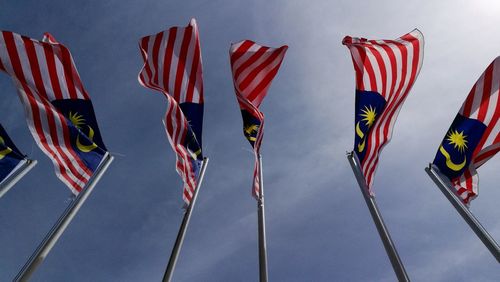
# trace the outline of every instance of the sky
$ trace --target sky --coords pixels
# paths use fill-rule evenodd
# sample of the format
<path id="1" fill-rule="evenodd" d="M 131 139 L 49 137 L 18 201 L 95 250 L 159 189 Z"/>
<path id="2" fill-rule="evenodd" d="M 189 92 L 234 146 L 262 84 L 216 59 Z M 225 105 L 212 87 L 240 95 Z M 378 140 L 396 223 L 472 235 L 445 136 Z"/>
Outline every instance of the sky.
<path id="1" fill-rule="evenodd" d="M 175 156 L 169 144 L 161 121 L 166 109 L 166 100 L 161 94 L 138 85 L 137 76 L 142 64 L 137 41 L 143 36 L 156 33 L 172 26 L 186 26 L 193 16 L 198 22 L 202 50 L 205 103 L 203 150 L 210 161 L 173 278 L 174 281 L 258 281 L 257 203 L 251 196 L 253 157 L 250 146 L 243 136 L 241 116 L 233 89 L 228 54 L 230 43 L 250 39 L 268 46 L 289 45 L 285 59 L 261 107 L 266 116 L 266 130 L 262 147 L 264 174 L 269 281 L 396 281 L 395 276 L 346 157 L 354 143 L 354 70 L 348 49 L 340 44 L 345 35 L 379 39 L 394 39 L 418 27 L 425 36 L 423 68 L 398 116 L 391 141 L 383 150 L 374 184 L 377 202 L 401 258 L 412 281 L 498 281 L 500 277 L 498 263 L 429 178 L 423 170 L 433 159 L 439 144 L 472 86 L 490 62 L 500 54 L 500 4 L 496 1 L 252 1 L 156 1 L 27 1 L 0 1 L 0 28 L 39 39 L 46 30 L 70 49 L 84 84 L 91 97 L 104 141 L 115 160 L 44 262 L 32 277 L 33 281 L 161 281 L 183 214 L 182 183 L 174 168 Z M 0 120 L 20 150 L 38 161 L 38 165 L 0 200 L 0 281 L 11 281 L 69 203 L 71 192 L 56 176 L 51 162 L 34 143 L 24 117 L 24 111 L 10 77 L 0 74 Z M 479 168 L 480 194 L 471 204 L 471 210 L 495 239 L 500 242 L 499 174 L 500 160 L 498 156 Z"/>

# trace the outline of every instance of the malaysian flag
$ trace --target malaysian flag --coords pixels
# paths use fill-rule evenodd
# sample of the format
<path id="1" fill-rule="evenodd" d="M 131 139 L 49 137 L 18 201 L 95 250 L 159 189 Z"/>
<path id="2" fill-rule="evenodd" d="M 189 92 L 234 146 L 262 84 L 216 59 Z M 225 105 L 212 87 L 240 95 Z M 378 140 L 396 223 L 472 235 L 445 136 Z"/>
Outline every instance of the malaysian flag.
<path id="1" fill-rule="evenodd" d="M 347 46 L 350 50 L 355 71 L 356 85 L 355 114 L 355 134 L 354 151 L 361 164 L 361 169 L 370 193 L 372 193 L 373 178 L 378 163 L 379 155 L 383 147 L 390 141 L 395 121 L 403 103 L 418 75 L 422 65 L 424 41 L 423 34 L 416 29 L 411 32 L 394 40 L 369 40 L 362 38 L 345 37 L 342 43 Z"/>
<path id="2" fill-rule="evenodd" d="M 1 124 L 0 125 L 0 183 L 4 181 L 7 177 L 16 171 L 26 161 L 25 157 L 14 144 Z"/>
<path id="3" fill-rule="evenodd" d="M 234 85 L 236 95 L 241 111 L 243 119 L 243 131 L 244 135 L 253 147 L 255 155 L 255 164 L 252 189 L 254 197 L 258 198 L 259 192 L 259 169 L 258 160 L 263 135 L 264 123 L 264 114 L 260 112 L 259 107 L 267 93 L 267 91 L 270 86 L 280 67 L 288 46 L 284 46 L 277 48 L 266 47 L 249 40 L 245 40 L 231 45 L 229 52 Z"/>
<path id="4" fill-rule="evenodd" d="M 500 57 L 497 57 L 486 69 L 471 90 L 440 145 L 433 163 L 439 170 L 443 174 L 450 179 L 460 198 L 467 204 L 478 195 L 478 176 L 476 170 L 489 159 L 493 157 L 500 149 L 500 105 L 499 96 L 500 74 Z"/>
<path id="5" fill-rule="evenodd" d="M 63 45 L 57 42 L 50 34 L 46 33 L 42 41 L 37 40 L 8 31 L 2 31 L 0 38 L 0 70 L 4 71 L 12 78 L 25 109 L 28 125 L 33 136 L 41 150 L 51 159 L 55 167 L 56 174 L 71 190 L 75 194 L 79 193 L 85 186 L 107 153 L 98 128 L 92 104 L 86 91 L 83 86 L 72 57 L 68 49 Z"/>
<path id="6" fill-rule="evenodd" d="M 144 65 L 138 76 L 139 83 L 145 87 L 162 92 L 167 100 L 168 106 L 164 121 L 168 139 L 176 155 L 176 170 L 184 182 L 183 199 L 189 205 L 196 187 L 199 170 L 203 158 L 201 149 L 202 139 L 203 105 L 203 90 L 201 53 L 198 28 L 195 19 L 192 19 L 187 27 L 174 27 L 151 36 L 142 37 L 139 44 L 144 62 Z"/>

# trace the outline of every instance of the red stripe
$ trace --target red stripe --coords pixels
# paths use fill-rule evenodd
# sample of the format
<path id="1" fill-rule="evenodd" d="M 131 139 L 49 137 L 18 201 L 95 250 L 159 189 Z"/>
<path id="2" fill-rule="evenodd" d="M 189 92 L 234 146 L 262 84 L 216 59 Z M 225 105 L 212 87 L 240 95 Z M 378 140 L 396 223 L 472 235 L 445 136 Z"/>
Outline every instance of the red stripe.
<path id="1" fill-rule="evenodd" d="M 470 117 L 473 103 L 474 99 L 474 94 L 476 90 L 476 85 L 475 83 L 473 87 L 471 90 L 468 95 L 466 100 L 464 103 L 464 105 L 463 116 L 468 117 Z"/>
<path id="2" fill-rule="evenodd" d="M 382 45 L 382 47 L 386 52 L 387 56 L 388 55 L 391 66 L 391 78 L 392 78 L 391 82 L 391 86 L 389 92 L 389 93 L 393 93 L 397 78 L 397 65 L 396 58 L 394 52 L 390 47 L 386 45 Z"/>
<path id="3" fill-rule="evenodd" d="M 254 63 L 256 61 L 262 57 L 269 48 L 270 47 L 260 47 L 255 53 L 242 64 L 240 66 L 233 74 L 233 80 L 237 82 L 241 73 Z M 238 86 L 241 88 L 241 82 Z"/>
<path id="4" fill-rule="evenodd" d="M 158 58 L 159 50 L 163 36 L 163 32 L 159 32 L 155 37 L 153 48 L 152 60 L 154 73 L 153 81 L 154 85 L 157 85 L 158 87 L 158 74 L 159 70 L 158 65 Z"/>
<path id="5" fill-rule="evenodd" d="M 230 56 L 231 65 L 235 65 L 234 64 L 240 57 L 244 55 L 249 48 L 255 44 L 254 42 L 247 40 L 245 40 Z"/>
<path id="6" fill-rule="evenodd" d="M 74 99 L 78 99 L 73 79 L 73 71 L 71 67 L 72 63 L 71 56 L 68 50 L 61 45 L 57 45 L 59 46 L 54 48 L 56 48 L 60 47 L 62 55 L 61 60 L 61 61 L 63 65 L 64 72 L 64 76 L 68 90 L 69 97 L 63 97 L 65 98 Z"/>
<path id="7" fill-rule="evenodd" d="M 178 28 L 174 27 L 169 30 L 169 35 L 168 40 L 163 63 L 164 67 L 163 77 L 164 89 L 168 89 L 169 85 L 170 73 L 170 69 L 173 52 L 174 45 L 176 37 L 177 29 Z"/>
<path id="8" fill-rule="evenodd" d="M 240 90 L 243 91 L 248 87 L 259 74 L 261 72 L 266 68 L 273 63 L 280 54 L 282 50 L 277 50 L 272 52 L 271 56 L 270 56 L 263 62 L 251 71 L 246 77 L 240 84 Z M 252 96 L 248 96 L 248 99 L 252 101 L 255 97 L 256 93 L 253 91 L 248 95 L 254 95 Z M 272 79 L 276 73 L 275 72 L 272 78 L 271 76 L 271 81 Z M 267 82 L 265 80 L 264 78 L 263 82 Z M 267 74 L 265 78 L 268 78 Z M 277 68 L 276 71 L 277 73 Z"/>
<path id="9" fill-rule="evenodd" d="M 369 75 L 371 91 L 373 91 L 378 92 L 374 70 L 364 48 L 357 46 L 355 46 L 353 47 L 357 48 L 360 54 L 363 54 L 362 59 L 363 57 L 363 65 L 366 70 L 366 73 Z"/>
<path id="10" fill-rule="evenodd" d="M 488 66 L 488 67 L 484 73 L 483 90 L 480 108 L 479 106 L 478 120 L 486 124 L 485 119 L 488 109 L 490 96 L 491 94 L 492 80 L 493 70 L 493 63 Z"/>
<path id="11" fill-rule="evenodd" d="M 44 52 L 47 64 L 50 80 L 54 95 L 56 100 L 61 99 L 63 99 L 63 95 L 61 91 L 61 88 L 56 68 L 55 61 L 54 52 L 53 54 L 52 46 L 48 44 L 43 44 Z"/>
<path id="12" fill-rule="evenodd" d="M 147 54 L 148 50 L 149 38 L 151 37 L 147 36 L 149 37 L 143 37 L 141 41 L 141 49 L 143 50 L 144 54 Z M 149 65 L 147 60 L 145 60 L 144 70 L 145 70 L 148 76 L 149 80 L 153 79 L 152 78 L 152 72 Z M 147 85 L 149 84 L 145 81 L 142 81 Z"/>
<path id="13" fill-rule="evenodd" d="M 189 45 L 189 41 L 190 41 L 193 28 L 191 27 L 186 27 L 183 37 L 182 43 L 177 66 L 177 70 L 175 80 L 174 97 L 176 101 L 180 101 L 181 87 L 183 78 L 183 74 L 185 70 L 185 64 Z"/>
<path id="14" fill-rule="evenodd" d="M 377 49 L 372 46 L 371 46 L 367 49 L 370 49 L 376 60 L 378 65 L 379 65 L 379 69 L 381 74 L 382 86 L 382 91 L 381 93 L 383 97 L 386 97 L 386 95 L 390 95 L 391 93 L 392 92 L 387 93 L 386 90 L 387 77 L 387 73 L 386 69 L 385 64 L 380 53 Z"/>
<path id="15" fill-rule="evenodd" d="M 193 102 L 194 90 L 196 83 L 198 68 L 200 61 L 201 54 L 200 53 L 200 48 L 197 34 L 195 34 L 195 47 L 193 60 L 191 68 L 191 71 L 188 82 L 188 85 L 185 102 Z M 202 96 L 203 98 L 202 92 L 200 92 L 200 100 Z M 202 103 L 201 99 L 199 103 Z"/>
<path id="16" fill-rule="evenodd" d="M 61 163 L 59 159 L 53 150 L 49 147 L 42 128 L 40 117 L 40 113 L 36 104 L 36 100 L 28 87 L 24 76 L 16 47 L 14 42 L 13 33 L 2 31 L 5 40 L 7 51 L 15 74 L 22 86 L 27 95 L 28 101 L 30 103 L 33 119 L 35 129 L 43 147 L 52 155 L 53 159 L 57 160 L 60 170 L 62 176 L 74 187 L 78 187 L 78 185 L 74 182 L 67 176 L 65 171 L 61 167 Z"/>
<path id="17" fill-rule="evenodd" d="M 0 70 L 5 71 L 6 71 L 6 70 L 2 62 L 1 57 L 0 60 Z"/>

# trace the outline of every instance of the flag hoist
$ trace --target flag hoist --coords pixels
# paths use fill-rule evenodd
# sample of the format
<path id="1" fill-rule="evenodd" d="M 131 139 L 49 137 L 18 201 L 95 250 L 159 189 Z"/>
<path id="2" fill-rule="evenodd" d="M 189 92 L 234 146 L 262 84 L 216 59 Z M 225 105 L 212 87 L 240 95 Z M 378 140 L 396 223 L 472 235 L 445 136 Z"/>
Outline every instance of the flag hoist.
<path id="1" fill-rule="evenodd" d="M 355 135 L 354 150 L 347 156 L 363 195 L 383 243 L 396 275 L 399 281 L 409 281 L 407 273 L 394 245 L 377 206 L 372 188 L 374 176 L 378 163 L 379 155 L 383 147 L 390 141 L 394 125 L 401 107 L 417 77 L 421 68 L 423 60 L 424 37 L 420 31 L 416 29 L 411 32 L 394 40 L 369 40 L 362 38 L 345 37 L 342 42 L 350 51 L 355 71 L 356 94 L 355 103 Z"/>
<path id="2" fill-rule="evenodd" d="M 252 193 L 257 200 L 258 214 L 259 256 L 260 281 L 267 281 L 268 279 L 265 228 L 264 193 L 262 163 L 262 158 L 260 152 L 260 148 L 264 132 L 264 115 L 259 109 L 259 107 L 265 97 L 270 86 L 279 69 L 282 62 L 288 46 L 284 46 L 277 48 L 266 47 L 249 40 L 244 40 L 231 45 L 229 52 L 235 92 L 241 111 L 243 119 L 243 133 L 252 146 L 255 156 L 255 165 L 254 169 Z"/>
<path id="3" fill-rule="evenodd" d="M 0 125 L 0 198 L 8 192 L 19 180 L 37 164 L 37 161 L 29 159 L 19 151 L 1 124 Z"/>
<path id="4" fill-rule="evenodd" d="M 500 263 L 500 247 L 469 210 L 468 206 L 478 193 L 478 175 L 476 170 L 500 150 L 500 105 L 499 96 L 500 74 L 500 57 L 497 57 L 486 69 L 474 85 L 451 125 L 440 145 L 433 162 L 425 170 L 455 208 L 498 261 Z"/>
<path id="5" fill-rule="evenodd" d="M 52 160 L 57 177 L 66 184 L 76 196 L 16 277 L 14 281 L 26 281 L 48 254 L 91 192 L 96 184 L 111 162 L 113 158 L 107 151 L 102 141 L 90 98 L 83 86 L 69 50 L 63 45 L 57 42 L 50 34 L 46 33 L 42 41 L 37 40 L 11 32 L 3 31 L 0 37 L 0 69 L 9 75 L 17 88 L 20 99 L 25 109 L 26 117 L 29 128 L 37 144 L 46 155 Z"/>
<path id="6" fill-rule="evenodd" d="M 174 27 L 156 34 L 144 37 L 139 41 L 139 47 L 144 61 L 144 65 L 138 76 L 139 83 L 143 86 L 161 92 L 167 100 L 167 110 L 164 121 L 165 128 L 168 139 L 176 155 L 176 170 L 184 182 L 183 196 L 186 206 L 184 217 L 162 281 L 171 281 L 177 260 L 204 175 L 209 158 L 204 158 L 202 152 L 203 97 L 202 65 L 200 44 L 198 28 L 195 19 L 192 19 L 187 27 Z"/>

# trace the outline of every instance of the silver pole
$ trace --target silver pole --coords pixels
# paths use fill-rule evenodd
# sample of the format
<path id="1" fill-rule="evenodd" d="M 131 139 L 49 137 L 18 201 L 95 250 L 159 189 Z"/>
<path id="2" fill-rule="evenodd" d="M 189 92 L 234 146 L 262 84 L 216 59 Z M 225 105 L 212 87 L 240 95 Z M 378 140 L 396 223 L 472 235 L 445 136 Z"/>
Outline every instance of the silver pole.
<path id="1" fill-rule="evenodd" d="M 190 204 L 185 211 L 183 220 L 180 227 L 175 243 L 173 250 L 172 250 L 166 270 L 162 280 L 164 282 L 170 282 L 172 278 L 179 254 L 181 248 L 185 237 L 186 232 L 192 213 L 192 211 L 195 205 L 199 190 L 203 181 L 204 176 L 207 165 L 209 158 L 205 157 L 202 162 L 202 164 L 196 187 Z"/>
<path id="2" fill-rule="evenodd" d="M 452 185 L 449 180 L 445 177 L 441 177 L 441 175 L 430 163 L 428 168 L 427 166 L 425 170 L 437 186 L 450 202 L 453 206 L 479 238 L 488 249 L 500 264 L 500 248 L 496 241 L 493 238 L 475 217 L 465 205 L 462 201 L 453 191 Z"/>
<path id="3" fill-rule="evenodd" d="M 403 264 L 398 254 L 395 246 L 391 238 L 388 230 L 384 222 L 375 200 L 375 197 L 370 195 L 368 191 L 368 187 L 366 186 L 366 182 L 360 168 L 358 159 L 354 154 L 354 152 L 349 152 L 347 156 L 358 183 L 378 232 L 395 273 L 399 281 L 410 281 Z"/>
<path id="4" fill-rule="evenodd" d="M 265 223 L 265 219 L 264 196 L 263 173 L 262 164 L 262 158 L 261 154 L 258 154 L 259 176 L 259 192 L 257 204 L 258 210 L 258 234 L 259 242 L 259 266 L 260 282 L 268 282 L 267 254 L 266 240 Z"/>
<path id="5" fill-rule="evenodd" d="M 19 168 L 13 173 L 6 178 L 0 185 L 0 198 L 10 190 L 22 177 L 26 174 L 37 164 L 37 160 L 25 159 L 24 162 L 20 168 Z"/>
<path id="6" fill-rule="evenodd" d="M 112 161 L 113 161 L 114 157 L 106 153 L 103 160 L 94 173 L 84 188 L 66 209 L 38 247 L 14 279 L 15 282 L 21 282 L 28 281 L 30 277 L 36 269 L 43 261 L 64 231 L 90 194 L 95 186 L 109 166 Z"/>

